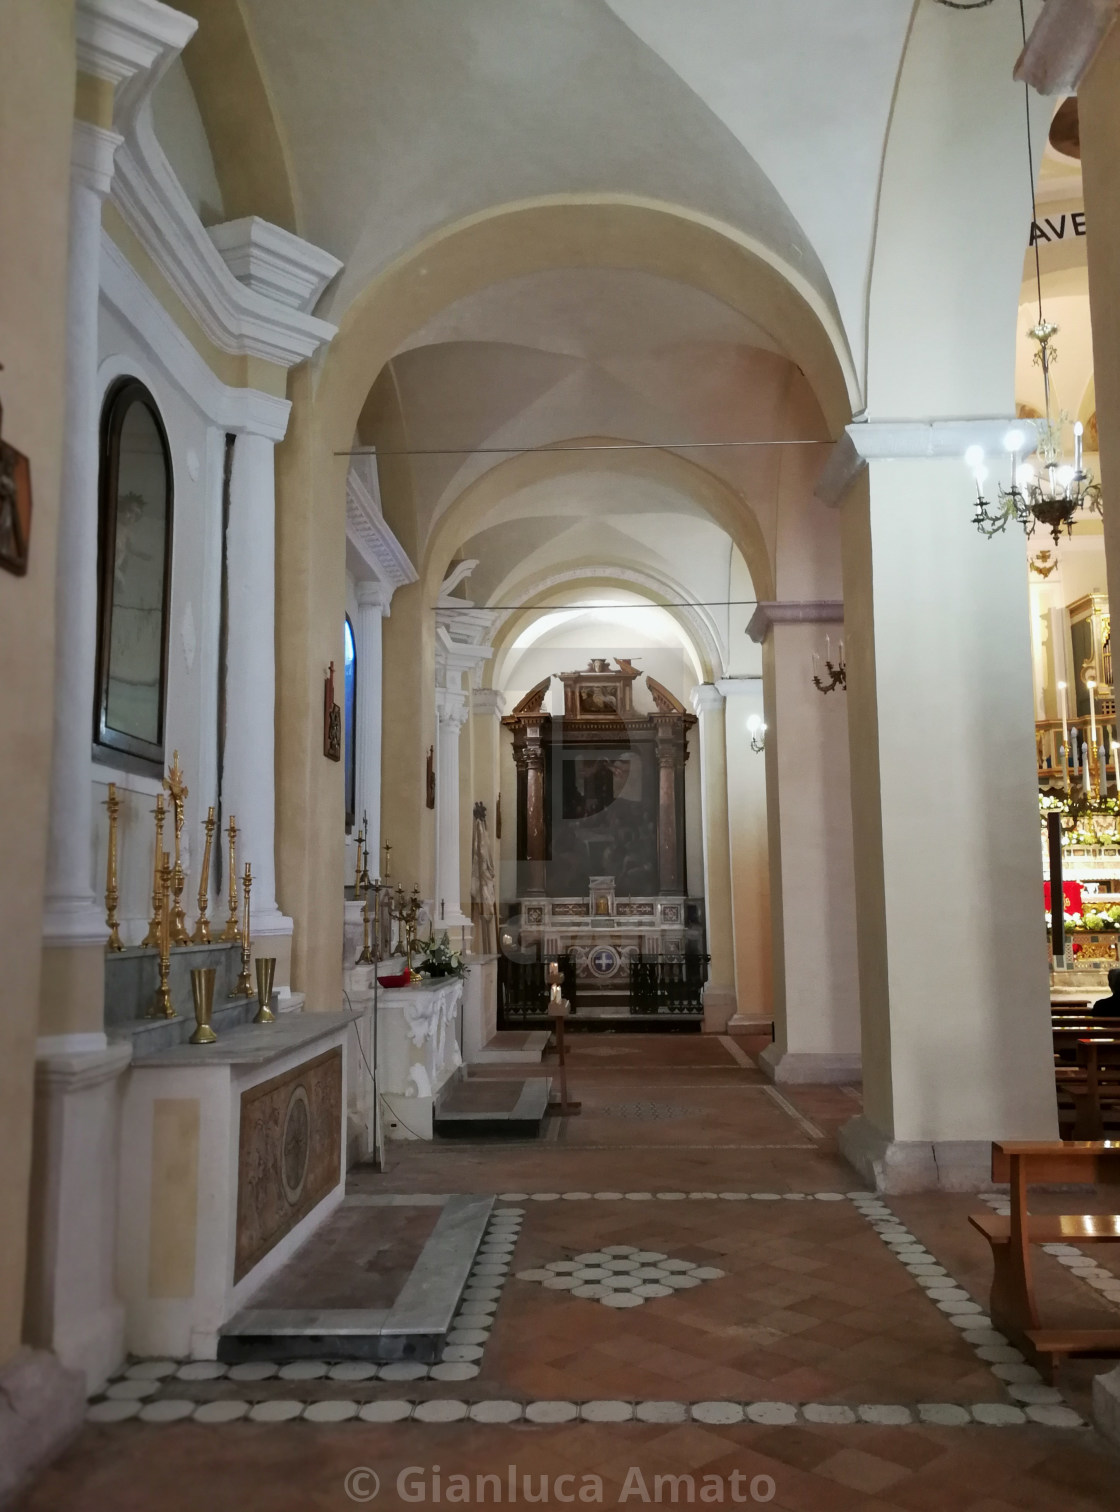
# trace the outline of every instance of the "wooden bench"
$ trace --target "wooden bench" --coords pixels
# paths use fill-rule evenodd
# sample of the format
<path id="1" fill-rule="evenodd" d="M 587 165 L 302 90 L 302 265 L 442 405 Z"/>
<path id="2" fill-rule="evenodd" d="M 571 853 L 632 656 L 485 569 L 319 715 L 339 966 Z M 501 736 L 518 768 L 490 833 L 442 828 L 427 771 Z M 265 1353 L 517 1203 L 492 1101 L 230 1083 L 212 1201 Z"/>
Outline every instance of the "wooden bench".
<path id="1" fill-rule="evenodd" d="M 1077 1044 L 1078 1063 L 1075 1076 L 1066 1080 L 1063 1087 L 1074 1106 L 1073 1136 L 1075 1140 L 1099 1141 L 1106 1139 L 1108 1127 L 1120 1123 L 1120 1038 L 1083 1037 Z"/>
<path id="2" fill-rule="evenodd" d="M 1009 1337 L 1051 1383 L 1059 1360 L 1070 1355 L 1120 1356 L 1120 1328 L 1065 1329 L 1043 1327 L 1036 1299 L 1030 1248 L 1031 1244 L 1063 1243 L 1077 1245 L 1120 1241 L 1120 1214 L 1029 1215 L 1027 1203 L 1030 1184 L 1096 1183 L 1109 1184 L 1120 1182 L 1120 1143 L 1096 1142 L 999 1142 L 993 1145 L 992 1181 L 1010 1183 L 1011 1215 L 973 1214 L 968 1222 L 988 1239 L 994 1257 L 990 1312 L 994 1326 Z"/>

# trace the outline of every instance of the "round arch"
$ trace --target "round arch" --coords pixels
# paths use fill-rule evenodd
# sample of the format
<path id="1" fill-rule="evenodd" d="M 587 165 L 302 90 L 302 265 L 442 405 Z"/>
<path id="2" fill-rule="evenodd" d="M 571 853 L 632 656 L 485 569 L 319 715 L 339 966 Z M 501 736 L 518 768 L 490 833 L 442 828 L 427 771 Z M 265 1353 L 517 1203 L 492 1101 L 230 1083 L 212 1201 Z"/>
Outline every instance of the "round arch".
<path id="1" fill-rule="evenodd" d="M 755 514 L 746 501 L 732 487 L 700 464 L 670 451 L 647 449 L 633 451 L 575 450 L 577 446 L 599 445 L 624 438 L 589 437 L 570 440 L 571 451 L 525 451 L 497 464 L 468 486 L 435 523 L 425 553 L 420 577 L 430 590 L 437 589 L 455 552 L 505 504 L 523 490 L 547 480 L 601 474 L 642 478 L 673 488 L 700 506 L 741 551 L 760 599 L 772 599 L 774 578 L 770 556 Z"/>
<path id="2" fill-rule="evenodd" d="M 617 564 L 599 566 L 574 564 L 567 568 L 502 595 L 516 606 L 504 611 L 496 620 L 489 637 L 494 653 L 483 669 L 483 686 L 494 687 L 494 675 L 502 666 L 503 656 L 539 611 L 548 609 L 562 589 L 565 593 L 608 589 L 635 594 L 645 598 L 649 605 L 664 610 L 678 625 L 692 647 L 705 681 L 713 681 L 724 673 L 724 656 L 714 624 L 700 608 L 681 608 L 679 601 L 684 595 L 676 585 L 652 573 Z"/>

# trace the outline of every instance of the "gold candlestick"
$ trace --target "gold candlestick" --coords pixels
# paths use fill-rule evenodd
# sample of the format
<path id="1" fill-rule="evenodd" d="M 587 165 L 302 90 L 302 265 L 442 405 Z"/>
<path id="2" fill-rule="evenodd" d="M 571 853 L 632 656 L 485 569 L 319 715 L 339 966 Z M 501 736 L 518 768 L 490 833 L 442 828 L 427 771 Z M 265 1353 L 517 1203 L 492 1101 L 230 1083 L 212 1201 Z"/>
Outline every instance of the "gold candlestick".
<path id="1" fill-rule="evenodd" d="M 360 829 L 357 836 L 357 853 L 354 888 L 355 886 L 355 898 L 360 897 L 362 881 L 363 863 L 362 859 L 363 839 L 363 833 Z"/>
<path id="2" fill-rule="evenodd" d="M 387 840 L 383 845 L 384 857 L 384 864 L 382 872 L 382 880 L 387 882 L 390 878 L 391 874 L 390 867 L 390 860 L 392 847 Z"/>
<path id="3" fill-rule="evenodd" d="M 256 995 L 250 979 L 249 969 L 251 950 L 250 899 L 252 880 L 250 864 L 246 863 L 244 871 L 243 885 L 244 907 L 244 923 L 242 935 L 241 969 L 234 991 L 234 996 L 241 995 L 250 998 Z"/>
<path id="4" fill-rule="evenodd" d="M 118 889 L 118 835 L 117 830 L 120 801 L 117 795 L 115 782 L 108 785 L 108 797 L 105 803 L 108 813 L 109 823 L 105 902 L 107 914 L 106 921 L 109 931 L 106 947 L 106 951 L 115 952 L 123 950 L 116 913 L 119 898 Z"/>
<path id="5" fill-rule="evenodd" d="M 238 899 L 236 859 L 236 847 L 237 829 L 235 816 L 231 815 L 227 829 L 229 853 L 228 917 L 220 938 L 222 943 L 238 943 L 242 939 L 238 916 L 239 910 Z"/>
<path id="6" fill-rule="evenodd" d="M 154 811 L 156 832 L 152 905 L 153 910 L 147 933 L 142 943 L 142 948 L 159 948 L 161 937 L 161 884 L 160 871 L 163 852 L 162 841 L 165 813 L 163 794 L 159 793 L 156 797 L 156 806 Z"/>
<path id="7" fill-rule="evenodd" d="M 361 862 L 359 885 L 363 890 L 367 890 L 372 886 L 368 868 L 369 854 L 368 838 L 369 834 L 368 814 L 364 811 L 362 829 L 361 834 L 365 841 L 364 852 L 364 858 Z"/>
<path id="8" fill-rule="evenodd" d="M 374 959 L 370 944 L 370 926 L 369 897 L 367 892 L 364 902 L 362 916 L 363 940 L 361 952 L 356 960 L 355 965 L 373 964 Z"/>
<path id="9" fill-rule="evenodd" d="M 208 886 L 212 841 L 216 823 L 214 807 L 210 805 L 207 818 L 204 823 L 205 833 L 205 840 L 200 882 L 197 901 L 199 912 L 195 928 L 190 938 L 194 944 L 211 944 L 210 923 L 207 916 L 208 902 Z"/>
<path id="10" fill-rule="evenodd" d="M 172 872 L 168 852 L 162 850 L 160 865 L 160 933 L 158 967 L 158 985 L 149 1010 L 148 1017 L 176 1018 L 176 1014 L 169 991 L 169 978 L 171 939 L 170 934 Z"/>
<path id="11" fill-rule="evenodd" d="M 179 762 L 178 750 L 173 752 L 173 762 L 163 783 L 171 798 L 174 818 L 174 863 L 172 871 L 171 940 L 173 945 L 183 945 L 191 943 L 182 902 L 185 881 L 185 876 L 181 861 L 181 838 L 185 814 L 185 801 L 189 794 Z"/>

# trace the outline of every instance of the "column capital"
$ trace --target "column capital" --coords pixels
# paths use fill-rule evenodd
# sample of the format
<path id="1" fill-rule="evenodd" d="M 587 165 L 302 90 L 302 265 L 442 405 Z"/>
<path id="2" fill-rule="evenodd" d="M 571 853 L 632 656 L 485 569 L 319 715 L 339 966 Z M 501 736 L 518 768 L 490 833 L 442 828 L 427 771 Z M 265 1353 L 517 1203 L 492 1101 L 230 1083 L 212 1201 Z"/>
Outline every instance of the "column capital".
<path id="1" fill-rule="evenodd" d="M 489 688 L 479 688 L 472 690 L 471 697 L 472 713 L 498 718 L 504 714 L 506 701 L 505 696 L 500 690 Z"/>
<path id="2" fill-rule="evenodd" d="M 387 585 L 379 581 L 359 581 L 356 586 L 356 597 L 359 608 L 379 610 L 381 617 L 386 619 L 389 615 L 392 596 L 395 590 L 395 585 Z"/>
<path id="3" fill-rule="evenodd" d="M 815 600 L 809 601 L 759 602 L 747 626 L 746 633 L 755 643 L 762 643 L 775 625 L 809 623 L 843 623 L 843 602 L 839 600 Z"/>
<path id="4" fill-rule="evenodd" d="M 723 695 L 715 685 L 708 683 L 703 683 L 693 688 L 690 698 L 695 713 L 702 718 L 706 715 L 723 709 L 725 700 Z"/>
<path id="5" fill-rule="evenodd" d="M 103 198 L 108 195 L 112 183 L 115 153 L 124 140 L 118 133 L 81 120 L 75 120 L 73 127 L 71 154 L 71 181 Z"/>
<path id="6" fill-rule="evenodd" d="M 163 57 L 168 61 L 182 50 L 197 30 L 198 20 L 155 0 L 77 0 L 75 19 L 76 50 L 79 70 L 119 87 L 140 73 L 146 73 Z"/>
<path id="7" fill-rule="evenodd" d="M 1035 450 L 1038 433 L 1033 421 L 1010 416 L 909 421 L 857 421 L 845 427 L 844 434 L 835 443 L 815 486 L 815 496 L 830 507 L 837 507 L 854 481 L 873 462 L 958 459 L 962 462 L 969 447 L 978 446 L 987 454 L 1007 454 L 1005 439 L 1010 430 L 1019 430 L 1026 439 L 1026 453 Z"/>
<path id="8" fill-rule="evenodd" d="M 445 726 L 453 725 L 459 730 L 466 723 L 469 713 L 467 695 L 463 692 L 437 687 L 435 691 L 436 695 L 436 709 L 438 722 Z"/>
<path id="9" fill-rule="evenodd" d="M 763 694 L 763 679 L 761 675 L 747 676 L 718 679 L 715 685 L 719 691 L 726 699 L 742 697 L 761 698 Z"/>

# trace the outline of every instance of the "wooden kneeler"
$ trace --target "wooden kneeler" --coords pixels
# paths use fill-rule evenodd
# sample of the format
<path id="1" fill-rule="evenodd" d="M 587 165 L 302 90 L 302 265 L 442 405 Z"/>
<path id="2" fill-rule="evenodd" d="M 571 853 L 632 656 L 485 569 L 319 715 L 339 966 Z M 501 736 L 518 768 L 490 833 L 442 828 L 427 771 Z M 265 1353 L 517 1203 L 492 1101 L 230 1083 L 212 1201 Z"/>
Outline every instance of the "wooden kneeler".
<path id="1" fill-rule="evenodd" d="M 1120 1145 L 1103 1142 L 1000 1142 L 993 1145 L 993 1181 L 1009 1181 L 1011 1215 L 971 1214 L 968 1222 L 988 1239 L 993 1255 L 993 1277 L 989 1307 L 993 1325 L 1007 1336 L 1051 1383 L 1059 1360 L 1070 1355 L 1120 1356 L 1120 1329 L 1043 1328 L 1036 1297 L 1030 1249 L 1031 1244 L 1120 1242 L 1120 1214 L 1029 1215 L 1027 1204 L 1029 1183 L 1120 1182 Z"/>

